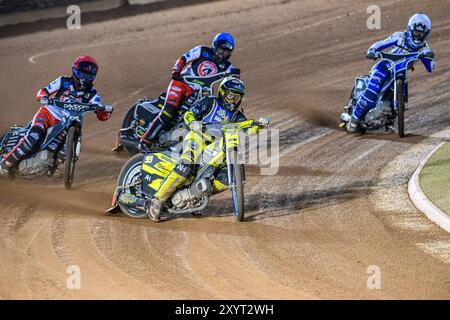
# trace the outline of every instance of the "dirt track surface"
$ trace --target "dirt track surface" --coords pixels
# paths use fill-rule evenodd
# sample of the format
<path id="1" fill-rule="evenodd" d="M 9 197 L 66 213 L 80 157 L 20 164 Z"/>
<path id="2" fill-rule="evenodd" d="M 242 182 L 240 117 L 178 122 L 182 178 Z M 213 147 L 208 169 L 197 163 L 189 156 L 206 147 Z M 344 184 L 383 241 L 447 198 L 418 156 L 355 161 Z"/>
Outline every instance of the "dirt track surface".
<path id="1" fill-rule="evenodd" d="M 24 123 L 32 117 L 37 108 L 34 98 L 36 90 L 63 73 L 68 73 L 74 56 L 85 53 L 94 55 L 101 64 L 97 85 L 105 101 L 115 103 L 116 110 L 110 122 L 101 123 L 89 116 L 84 129 L 84 143 L 73 190 L 67 193 L 59 182 L 45 180 L 1 185 L 0 240 L 0 298 L 46 298 L 249 299 L 384 298 L 450 298 L 450 249 L 450 236 L 431 223 L 412 207 L 391 205 L 389 199 L 396 197 L 387 186 L 380 184 L 385 169 L 392 161 L 447 125 L 450 120 L 449 89 L 450 1 L 378 1 L 382 11 L 382 30 L 367 30 L 366 25 L 368 1 L 245 1 L 231 0 L 157 12 L 84 26 L 81 32 L 62 29 L 0 40 L 1 98 L 1 130 L 15 122 Z M 238 48 L 232 60 L 244 71 L 242 77 L 248 87 L 245 111 L 249 117 L 269 116 L 274 127 L 280 129 L 281 168 L 278 175 L 265 177 L 252 170 L 246 186 L 247 222 L 233 223 L 229 194 L 214 199 L 202 218 L 185 217 L 157 224 L 120 215 L 112 216 L 106 214 L 117 175 L 127 158 L 109 153 L 124 114 L 131 103 L 141 96 L 155 96 L 168 85 L 171 66 L 179 54 L 199 43 L 208 44 L 213 34 L 226 29 L 236 35 Z M 367 73 L 372 63 L 364 58 L 366 48 L 375 41 L 405 27 L 409 15 L 423 10 L 432 18 L 434 25 L 430 41 L 438 59 L 438 72 L 428 76 L 420 65 L 410 77 L 410 110 L 407 116 L 408 138 L 381 135 L 351 136 L 336 129 L 338 115 L 346 101 L 355 75 Z M 81 270 L 81 290 L 66 289 L 68 265 L 78 265 Z M 377 265 L 381 271 L 381 290 L 367 289 L 368 266 Z M 394 172 L 390 180 L 400 182 L 397 189 L 406 190 L 405 179 Z M 426 246 L 430 243 L 440 243 L 438 254 Z M 387 196 L 374 198 L 374 193 Z"/>

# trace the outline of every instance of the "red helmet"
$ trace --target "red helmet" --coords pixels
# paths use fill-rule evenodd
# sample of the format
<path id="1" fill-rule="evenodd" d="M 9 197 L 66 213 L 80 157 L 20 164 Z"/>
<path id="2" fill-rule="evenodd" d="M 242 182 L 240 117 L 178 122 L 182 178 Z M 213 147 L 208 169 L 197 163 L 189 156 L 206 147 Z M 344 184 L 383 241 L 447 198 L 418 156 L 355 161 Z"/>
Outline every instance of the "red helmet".
<path id="1" fill-rule="evenodd" d="M 96 60 L 90 56 L 84 55 L 80 56 L 74 61 L 72 69 L 75 83 L 80 89 L 90 89 L 98 71 L 98 65 Z"/>

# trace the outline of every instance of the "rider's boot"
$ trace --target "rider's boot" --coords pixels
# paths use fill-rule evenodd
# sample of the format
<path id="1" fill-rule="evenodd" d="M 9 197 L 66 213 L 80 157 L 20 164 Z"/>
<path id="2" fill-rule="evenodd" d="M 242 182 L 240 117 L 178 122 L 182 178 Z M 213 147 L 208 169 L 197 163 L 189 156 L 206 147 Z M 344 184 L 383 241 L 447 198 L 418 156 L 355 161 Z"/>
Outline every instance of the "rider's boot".
<path id="1" fill-rule="evenodd" d="M 148 146 L 154 145 L 157 140 L 157 138 L 166 126 L 163 119 L 162 119 L 161 115 L 158 115 L 152 122 L 147 130 L 141 137 L 141 143 L 145 143 Z"/>
<path id="2" fill-rule="evenodd" d="M 118 153 L 123 151 L 124 149 L 124 148 L 120 141 L 120 131 L 118 135 L 117 134 L 116 142 L 115 146 L 110 150 L 113 152 L 118 152 Z"/>
<path id="3" fill-rule="evenodd" d="M 12 164 L 5 160 L 1 160 L 0 163 L 0 176 L 6 178 L 10 178 L 12 175 Z"/>
<path id="4" fill-rule="evenodd" d="M 160 219 L 161 208 L 163 203 L 166 202 L 179 186 L 183 184 L 187 179 L 178 173 L 174 169 L 166 178 L 161 185 L 154 197 L 150 202 L 147 211 L 149 218 L 154 221 L 159 221 Z"/>
<path id="5" fill-rule="evenodd" d="M 385 133 L 387 134 L 391 134 L 395 132 L 394 127 L 394 122 L 395 118 L 391 118 L 393 119 L 389 119 L 386 121 L 385 128 Z"/>
<path id="6" fill-rule="evenodd" d="M 352 133 L 356 133 L 361 131 L 361 129 L 360 125 L 361 121 L 353 115 L 351 118 L 351 119 L 347 124 L 347 132 Z"/>

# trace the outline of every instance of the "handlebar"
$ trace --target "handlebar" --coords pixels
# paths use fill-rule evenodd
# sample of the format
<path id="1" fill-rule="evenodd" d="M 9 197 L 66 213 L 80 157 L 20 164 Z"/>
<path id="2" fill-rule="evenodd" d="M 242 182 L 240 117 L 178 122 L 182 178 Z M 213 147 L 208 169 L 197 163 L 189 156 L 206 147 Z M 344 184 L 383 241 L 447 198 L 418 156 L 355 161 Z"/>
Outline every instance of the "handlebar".
<path id="1" fill-rule="evenodd" d="M 236 129 L 248 129 L 252 127 L 257 126 L 264 128 L 269 126 L 269 119 L 267 118 L 262 118 L 257 121 L 253 120 L 249 120 L 238 122 L 221 124 L 219 123 L 203 123 L 202 126 L 207 128 L 211 128 L 223 130 Z"/>
<path id="2" fill-rule="evenodd" d="M 87 103 L 83 103 L 74 101 L 70 101 L 64 102 L 57 99 L 53 98 L 49 99 L 49 104 L 51 104 L 59 108 L 74 112 L 93 112 L 97 110 L 104 111 L 106 110 L 107 105 L 91 104 Z"/>
<path id="3" fill-rule="evenodd" d="M 193 83 L 194 83 L 198 84 L 202 86 L 209 87 L 215 83 L 216 82 L 224 78 L 229 76 L 236 75 L 238 75 L 232 72 L 223 72 L 210 76 L 184 76 L 182 77 L 184 82 Z"/>
<path id="4" fill-rule="evenodd" d="M 412 58 L 419 59 L 421 55 L 422 54 L 418 52 L 416 53 L 412 53 L 398 54 L 383 52 L 381 51 L 376 53 L 376 57 L 378 58 L 387 59 L 392 61 L 395 62 L 405 59 Z"/>

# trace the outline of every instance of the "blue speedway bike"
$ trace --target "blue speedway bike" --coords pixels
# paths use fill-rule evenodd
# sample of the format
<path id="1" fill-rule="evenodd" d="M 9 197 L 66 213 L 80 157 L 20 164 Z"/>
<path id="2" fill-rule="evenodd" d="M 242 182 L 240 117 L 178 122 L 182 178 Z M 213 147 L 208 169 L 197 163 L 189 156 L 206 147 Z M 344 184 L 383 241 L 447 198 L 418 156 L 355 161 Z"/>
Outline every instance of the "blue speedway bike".
<path id="1" fill-rule="evenodd" d="M 36 152 L 30 157 L 21 161 L 16 170 L 11 178 L 16 178 L 32 179 L 46 175 L 50 177 L 57 172 L 62 172 L 65 189 L 70 189 L 73 183 L 75 168 L 81 149 L 81 143 L 83 119 L 85 114 L 90 112 L 94 112 L 98 109 L 103 109 L 103 106 L 82 103 L 74 101 L 64 102 L 57 100 L 51 100 L 51 104 L 61 109 L 64 115 L 62 120 L 56 125 L 50 128 L 44 141 Z M 31 122 L 25 127 L 15 125 L 5 134 L 0 139 L 0 157 L 10 152 L 19 142 L 31 126 Z M 64 165 L 63 170 L 59 170 L 60 165 Z"/>
<path id="2" fill-rule="evenodd" d="M 408 81 L 407 76 L 408 72 L 413 66 L 414 62 L 422 58 L 424 54 L 419 52 L 415 53 L 396 54 L 383 52 L 377 52 L 377 58 L 385 60 L 389 66 L 390 76 L 383 86 L 375 108 L 371 109 L 361 121 L 361 128 L 363 132 L 370 130 L 376 130 L 384 128 L 387 133 L 394 133 L 394 128 L 395 120 L 397 120 L 399 137 L 404 137 L 405 133 L 405 111 L 407 110 L 408 94 Z M 369 79 L 369 74 L 355 78 L 355 84 L 344 112 L 340 115 L 340 127 L 345 130 L 355 107 L 356 103 L 367 86 Z"/>

